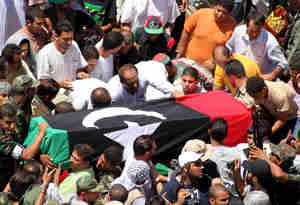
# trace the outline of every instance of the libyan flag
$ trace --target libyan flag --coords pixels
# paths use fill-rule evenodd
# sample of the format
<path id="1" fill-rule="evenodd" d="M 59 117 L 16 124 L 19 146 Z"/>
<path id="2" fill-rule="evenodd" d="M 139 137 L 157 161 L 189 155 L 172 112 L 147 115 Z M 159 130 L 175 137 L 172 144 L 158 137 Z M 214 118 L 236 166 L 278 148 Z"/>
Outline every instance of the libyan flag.
<path id="1" fill-rule="evenodd" d="M 211 120 L 220 117 L 225 119 L 229 126 L 228 136 L 225 141 L 226 145 L 233 146 L 239 143 L 247 141 L 245 135 L 249 126 L 252 122 L 251 113 L 243 104 L 228 94 L 222 91 L 211 92 L 189 95 L 176 99 L 172 98 L 148 102 L 143 104 L 138 105 L 118 106 L 116 105 L 102 109 L 76 112 L 43 117 L 33 118 L 30 125 L 29 134 L 24 143 L 25 146 L 32 144 L 38 132 L 38 122 L 47 122 L 49 127 L 40 147 L 40 153 L 50 155 L 55 163 L 62 163 L 65 169 L 67 166 L 70 154 L 70 147 L 82 143 L 89 144 L 95 149 L 97 156 L 102 153 L 104 149 L 113 144 L 122 146 L 124 150 L 123 158 L 125 159 L 133 155 L 133 143 L 136 138 L 141 135 L 151 135 L 155 137 L 158 148 L 156 155 L 156 160 L 164 160 L 174 158 L 186 141 L 190 139 L 197 138 L 205 139 L 207 136 L 207 130 Z"/>

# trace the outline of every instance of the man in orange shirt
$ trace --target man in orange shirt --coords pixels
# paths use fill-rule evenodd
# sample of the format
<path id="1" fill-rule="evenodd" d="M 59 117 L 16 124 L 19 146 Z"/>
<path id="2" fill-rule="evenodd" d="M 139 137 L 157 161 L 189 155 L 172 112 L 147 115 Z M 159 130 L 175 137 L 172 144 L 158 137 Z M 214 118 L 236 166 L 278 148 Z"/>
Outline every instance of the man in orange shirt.
<path id="1" fill-rule="evenodd" d="M 186 21 L 184 27 L 179 44 L 178 49 L 178 53 L 177 57 L 186 57 L 196 61 L 199 65 L 203 64 L 206 60 L 210 60 L 212 57 L 212 52 L 214 48 L 218 45 L 225 45 L 227 41 L 231 36 L 236 24 L 234 19 L 230 15 L 230 13 L 233 8 L 233 0 L 223 0 L 221 1 L 217 1 L 214 8 L 210 8 L 200 9 L 189 17 Z"/>

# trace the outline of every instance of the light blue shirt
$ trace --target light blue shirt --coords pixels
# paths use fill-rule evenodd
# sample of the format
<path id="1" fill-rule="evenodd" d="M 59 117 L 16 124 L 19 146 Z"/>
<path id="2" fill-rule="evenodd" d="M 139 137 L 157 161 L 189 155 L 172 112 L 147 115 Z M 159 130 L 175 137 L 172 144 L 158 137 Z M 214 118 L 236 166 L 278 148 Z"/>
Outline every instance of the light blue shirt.
<path id="1" fill-rule="evenodd" d="M 234 32 L 231 38 L 226 45 L 232 52 L 242 54 L 250 58 L 256 62 L 259 66 L 262 74 L 268 74 L 272 72 L 278 65 L 283 69 L 287 68 L 288 64 L 286 59 L 281 49 L 281 48 L 276 39 L 271 33 L 262 28 L 259 36 L 254 40 L 250 41 L 249 37 L 247 33 L 246 25 L 242 25 L 235 28 Z"/>

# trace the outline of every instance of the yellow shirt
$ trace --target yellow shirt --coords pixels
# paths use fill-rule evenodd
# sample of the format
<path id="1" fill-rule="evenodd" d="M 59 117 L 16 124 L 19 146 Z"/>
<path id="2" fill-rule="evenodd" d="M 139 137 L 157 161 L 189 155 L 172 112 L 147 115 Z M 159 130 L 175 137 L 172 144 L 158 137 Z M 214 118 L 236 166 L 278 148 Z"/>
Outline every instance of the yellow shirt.
<path id="1" fill-rule="evenodd" d="M 247 78 L 256 76 L 257 77 L 262 77 L 259 66 L 251 59 L 243 55 L 235 53 L 233 53 L 233 58 L 240 61 L 241 63 L 244 67 Z M 214 79 L 214 86 L 219 87 L 221 88 L 225 86 L 229 88 L 232 94 L 236 93 L 235 92 L 235 89 L 231 84 L 225 73 L 224 68 L 219 65 L 216 65 L 216 67 Z"/>

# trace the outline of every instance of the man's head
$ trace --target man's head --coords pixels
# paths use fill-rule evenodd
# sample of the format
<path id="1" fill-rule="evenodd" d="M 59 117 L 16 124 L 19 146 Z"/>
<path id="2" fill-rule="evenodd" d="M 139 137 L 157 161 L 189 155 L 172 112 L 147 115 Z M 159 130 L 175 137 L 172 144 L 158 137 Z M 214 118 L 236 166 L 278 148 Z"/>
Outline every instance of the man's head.
<path id="1" fill-rule="evenodd" d="M 3 49 L 2 51 L 2 55 L 7 61 L 9 65 L 20 64 L 21 64 L 21 51 L 20 47 L 15 44 L 7 44 Z"/>
<path id="2" fill-rule="evenodd" d="M 42 33 L 49 32 L 48 29 L 49 29 L 48 26 L 46 19 L 46 17 L 43 11 L 39 6 L 35 6 L 31 7 L 28 7 L 25 12 L 26 14 L 25 18 L 26 20 L 26 24 L 28 31 L 34 35 L 38 35 Z"/>
<path id="3" fill-rule="evenodd" d="M 5 133 L 11 136 L 15 133 L 16 119 L 17 109 L 14 105 L 10 104 L 4 104 L 0 106 L 0 124 L 2 131 L 3 129 Z"/>
<path id="4" fill-rule="evenodd" d="M 105 149 L 103 153 L 100 156 L 97 163 L 97 167 L 103 170 L 112 170 L 118 167 L 121 163 L 122 162 L 123 150 L 121 147 L 113 145 Z"/>
<path id="5" fill-rule="evenodd" d="M 9 182 L 11 192 L 15 195 L 18 200 L 24 195 L 26 191 L 32 184 L 36 182 L 36 180 L 35 176 L 26 172 L 22 170 L 19 170 L 12 176 Z"/>
<path id="6" fill-rule="evenodd" d="M 289 145 L 285 143 L 282 143 L 278 145 L 272 144 L 270 144 L 271 151 L 270 160 L 274 163 L 281 167 L 284 171 L 288 171 L 289 169 L 293 164 L 296 154 L 296 150 L 292 147 Z"/>
<path id="7" fill-rule="evenodd" d="M 128 195 L 128 191 L 127 190 L 123 185 L 119 184 L 114 184 L 111 188 L 109 192 L 109 195 L 110 201 L 119 201 L 123 203 L 127 200 Z"/>
<path id="8" fill-rule="evenodd" d="M 186 67 L 188 68 L 185 68 L 181 76 L 181 79 L 184 93 L 189 94 L 194 93 L 196 90 L 198 82 L 199 84 L 198 78 L 199 80 L 199 74 L 197 70 L 195 68 L 191 67 Z"/>
<path id="9" fill-rule="evenodd" d="M 233 59 L 231 60 L 225 64 L 224 69 L 227 76 L 229 80 L 233 87 L 238 87 L 237 82 L 237 81 L 241 79 L 245 79 L 246 77 L 246 75 L 244 67 L 240 62 L 241 61 L 235 60 L 237 59 Z"/>
<path id="10" fill-rule="evenodd" d="M 266 18 L 265 18 L 264 14 L 260 13 L 256 11 L 254 12 L 250 12 L 250 13 L 247 17 L 246 21 L 247 29 L 247 33 L 249 37 L 250 40 L 255 40 L 260 34 L 262 28 L 263 30 L 263 28 L 265 21 Z"/>
<path id="11" fill-rule="evenodd" d="M 32 78 L 28 75 L 20 75 L 14 79 L 12 84 L 11 93 L 10 95 L 14 97 L 14 101 L 19 108 L 23 107 L 26 102 L 31 102 L 33 98 L 36 93 L 36 82 L 34 82 Z"/>
<path id="12" fill-rule="evenodd" d="M 99 56 L 99 54 L 97 50 L 94 46 L 87 46 L 89 47 L 85 47 L 82 52 L 83 57 L 84 57 L 88 64 L 87 69 L 86 69 L 88 73 L 91 73 L 95 68 L 98 62 Z"/>
<path id="13" fill-rule="evenodd" d="M 233 0 L 215 0 L 214 2 L 215 16 L 216 22 L 222 22 L 227 19 L 233 9 L 234 5 L 234 4 Z"/>
<path id="14" fill-rule="evenodd" d="M 226 121 L 222 118 L 215 118 L 211 123 L 210 129 L 209 130 L 209 134 L 211 138 L 220 144 L 224 144 L 224 141 L 227 136 L 228 132 L 228 125 Z"/>
<path id="15" fill-rule="evenodd" d="M 154 40 L 153 41 L 157 39 L 159 35 L 163 33 L 163 25 L 161 20 L 159 16 L 148 16 L 145 22 L 144 28 L 145 32 L 149 35 L 150 40 Z"/>
<path id="16" fill-rule="evenodd" d="M 215 184 L 210 187 L 208 194 L 209 198 L 209 201 L 210 205 L 228 205 L 230 200 L 230 196 L 229 193 L 223 184 Z"/>
<path id="17" fill-rule="evenodd" d="M 245 162 L 247 163 L 243 163 L 243 166 L 246 171 L 248 171 L 247 175 L 247 179 L 246 179 L 248 184 L 253 186 L 253 188 L 255 188 L 259 185 L 263 187 L 264 189 L 270 182 L 270 181 L 272 178 L 271 170 L 269 165 L 266 161 L 258 159 L 254 160 L 249 160 Z"/>
<path id="18" fill-rule="evenodd" d="M 57 36 L 55 41 L 56 45 L 61 52 L 64 53 L 71 47 L 73 39 L 74 39 L 74 35 L 72 26 L 70 22 L 66 20 L 61 20 L 63 21 L 59 21 L 56 26 L 55 29 Z"/>
<path id="19" fill-rule="evenodd" d="M 256 104 L 264 104 L 267 98 L 268 93 L 268 89 L 266 83 L 265 85 L 264 79 L 263 79 L 259 77 L 251 77 L 247 79 L 246 88 L 247 93 L 253 98 L 254 98 Z"/>
<path id="20" fill-rule="evenodd" d="M 138 72 L 136 67 L 132 64 L 124 64 L 119 70 L 119 75 L 120 81 L 127 92 L 128 92 L 133 95 L 134 94 L 137 92 L 139 86 L 138 77 Z"/>
<path id="21" fill-rule="evenodd" d="M 100 87 L 95 89 L 94 89 L 91 94 L 91 102 L 94 109 L 102 108 L 111 105 L 111 97 L 109 93 L 105 88 Z"/>
<path id="22" fill-rule="evenodd" d="M 137 137 L 135 141 L 134 142 L 133 148 L 135 156 L 136 157 L 143 157 L 148 160 L 149 159 L 150 159 L 155 152 L 157 147 L 157 146 L 153 137 L 149 135 L 142 135 L 138 137 Z"/>
<path id="23" fill-rule="evenodd" d="M 291 79 L 295 88 L 300 88 L 300 57 L 299 53 L 295 53 L 297 54 L 293 55 L 289 61 L 289 71 Z"/>
<path id="24" fill-rule="evenodd" d="M 127 170 L 127 175 L 131 182 L 136 185 L 138 186 L 142 186 L 150 176 L 150 168 L 146 161 L 140 160 L 134 160 L 129 166 Z M 134 187 L 128 187 L 129 189 Z"/>
<path id="25" fill-rule="evenodd" d="M 90 145 L 86 144 L 76 144 L 74 148 L 70 158 L 70 164 L 72 169 L 77 170 L 83 170 L 88 168 L 91 166 L 90 163 L 93 157 L 94 151 L 94 150 Z"/>
<path id="26" fill-rule="evenodd" d="M 57 104 L 56 103 L 55 114 L 59 114 L 64 113 L 74 112 L 76 111 L 72 104 L 68 102 L 61 102 Z"/>
<path id="27" fill-rule="evenodd" d="M 203 174 L 202 169 L 203 171 L 203 163 L 201 159 L 204 155 L 203 153 L 187 152 L 183 152 L 179 155 L 178 159 L 179 165 L 182 170 L 182 174 L 186 175 L 186 176 L 190 177 L 191 181 L 193 180 L 191 179 L 197 179 L 202 178 Z"/>
<path id="28" fill-rule="evenodd" d="M 168 78 L 169 80 L 175 78 L 176 74 L 177 74 L 177 70 L 176 65 L 175 66 L 173 62 L 172 62 L 170 57 L 164 53 L 160 53 L 156 54 L 153 58 L 154 61 L 157 61 L 164 64 L 166 69 L 168 73 Z"/>
<path id="29" fill-rule="evenodd" d="M 40 99 L 47 105 L 51 104 L 53 99 L 55 98 L 60 88 L 59 84 L 54 80 L 52 79 L 44 79 L 42 80 L 41 80 L 37 88 L 37 94 Z"/>
<path id="30" fill-rule="evenodd" d="M 122 36 L 123 34 L 124 42 L 120 50 L 121 53 L 123 54 L 127 54 L 132 47 L 133 47 L 134 39 L 133 33 L 131 31 L 123 30 L 121 32 Z"/>
<path id="31" fill-rule="evenodd" d="M 272 133 L 272 127 L 271 123 L 267 120 L 265 119 L 261 119 L 256 122 L 256 126 L 257 138 L 260 139 L 267 139 L 271 137 Z M 254 136 L 254 130 L 255 132 L 253 125 L 250 127 L 249 127 L 247 136 L 248 144 L 249 147 L 253 147 L 257 145 L 255 145 Z"/>
<path id="32" fill-rule="evenodd" d="M 10 93 L 11 89 L 11 85 L 7 82 L 0 82 L 0 105 L 5 104 L 3 103 L 7 102 L 9 93 Z"/>
<path id="33" fill-rule="evenodd" d="M 124 41 L 124 37 L 123 36 L 120 32 L 116 31 L 112 31 L 104 35 L 103 39 L 103 43 L 102 46 L 105 52 L 108 52 L 109 55 L 113 55 L 117 53 L 120 49 Z"/>
<path id="34" fill-rule="evenodd" d="M 224 68 L 225 64 L 231 60 L 232 58 L 232 54 L 230 50 L 225 46 L 221 45 L 218 46 L 217 45 L 213 51 L 213 53 L 212 55 L 215 63 L 219 65 Z"/>
<path id="35" fill-rule="evenodd" d="M 27 173 L 35 176 L 38 182 L 40 183 L 42 179 L 43 169 L 42 163 L 41 165 L 38 161 L 29 161 L 28 163 L 24 165 L 23 170 Z"/>
<path id="36" fill-rule="evenodd" d="M 84 201 L 90 204 L 91 204 L 97 200 L 100 196 L 100 189 L 98 185 L 97 187 L 97 181 L 89 175 L 87 175 L 79 178 L 76 183 L 77 189 L 77 199 Z"/>

